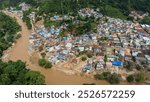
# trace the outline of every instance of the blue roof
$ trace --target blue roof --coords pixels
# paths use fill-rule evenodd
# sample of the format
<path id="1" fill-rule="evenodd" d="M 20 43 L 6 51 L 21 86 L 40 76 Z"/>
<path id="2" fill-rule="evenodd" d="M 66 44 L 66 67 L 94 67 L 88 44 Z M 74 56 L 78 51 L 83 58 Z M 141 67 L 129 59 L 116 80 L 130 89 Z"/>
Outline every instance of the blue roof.
<path id="1" fill-rule="evenodd" d="M 84 34 L 83 37 L 91 37 L 91 35 L 89 34 Z"/>
<path id="2" fill-rule="evenodd" d="M 123 66 L 123 62 L 117 61 L 113 61 L 112 64 L 114 66 Z"/>
<path id="3" fill-rule="evenodd" d="M 67 54 L 70 52 L 67 50 L 63 50 L 62 53 Z"/>
<path id="4" fill-rule="evenodd" d="M 67 37 L 63 37 L 64 40 L 67 40 Z"/>
<path id="5" fill-rule="evenodd" d="M 89 65 L 86 65 L 84 69 L 87 70 L 91 70 L 92 69 L 92 65 L 91 64 L 87 64 Z"/>
<path id="6" fill-rule="evenodd" d="M 59 55 L 61 56 L 56 57 L 59 59 L 64 60 L 66 59 L 65 56 Z"/>
<path id="7" fill-rule="evenodd" d="M 51 28 L 50 31 L 51 33 L 55 33 L 55 29 L 53 28 Z"/>

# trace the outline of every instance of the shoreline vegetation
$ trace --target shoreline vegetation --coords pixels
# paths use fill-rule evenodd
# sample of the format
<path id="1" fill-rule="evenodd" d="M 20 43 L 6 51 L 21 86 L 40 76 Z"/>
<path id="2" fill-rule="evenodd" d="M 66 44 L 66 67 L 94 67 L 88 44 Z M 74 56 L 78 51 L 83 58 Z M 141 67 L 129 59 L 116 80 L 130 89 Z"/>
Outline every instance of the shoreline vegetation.
<path id="1" fill-rule="evenodd" d="M 41 72 L 33 71 L 32 71 L 26 68 L 26 63 L 25 63 L 20 60 L 14 62 L 12 61 L 6 62 L 2 62 L 0 59 L 0 84 L 3 85 L 16 85 L 14 84 L 21 85 L 40 85 L 45 84 L 44 76 L 39 73 Z M 0 45 L 0 58 L 2 55 L 4 50 L 6 50 L 10 47 L 12 46 L 12 45 L 18 37 L 17 32 L 18 32 L 22 29 L 21 28 L 16 21 L 16 19 L 10 17 L 1 12 L 0 13 Z"/>
<path id="2" fill-rule="evenodd" d="M 2 55 L 4 50 L 8 49 L 11 45 L 12 46 L 13 43 L 18 37 L 17 31 L 18 33 L 21 29 L 21 28 L 16 21 L 16 20 L 15 18 L 11 18 L 11 17 L 5 15 L 4 13 L 0 12 L 0 58 Z"/>

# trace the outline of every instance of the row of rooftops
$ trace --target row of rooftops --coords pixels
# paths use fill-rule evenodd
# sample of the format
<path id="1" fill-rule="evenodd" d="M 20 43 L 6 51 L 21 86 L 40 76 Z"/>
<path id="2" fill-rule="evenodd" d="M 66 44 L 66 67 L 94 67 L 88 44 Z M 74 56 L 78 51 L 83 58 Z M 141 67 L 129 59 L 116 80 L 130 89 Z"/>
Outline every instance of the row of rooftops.
<path id="1" fill-rule="evenodd" d="M 132 29 L 134 27 L 134 23 L 133 23 L 130 21 L 129 21 L 118 19 L 107 17 L 103 19 L 107 19 L 107 22 L 101 22 L 98 26 L 98 30 L 99 34 L 104 33 L 109 34 L 110 32 L 119 33 L 127 33 L 128 31 L 128 29 Z"/>
<path id="2" fill-rule="evenodd" d="M 38 28 L 35 29 L 37 33 L 38 34 L 44 37 L 45 38 L 46 38 L 50 37 L 54 35 L 58 36 L 60 34 L 61 30 L 60 28 L 56 28 L 53 26 L 52 26 L 49 31 L 44 27 Z"/>
<path id="3" fill-rule="evenodd" d="M 84 8 L 80 10 L 79 9 L 78 13 L 80 16 L 85 17 L 92 17 L 92 16 L 96 18 L 100 18 L 104 16 L 102 14 L 97 11 L 99 10 L 95 10 L 90 8 Z"/>

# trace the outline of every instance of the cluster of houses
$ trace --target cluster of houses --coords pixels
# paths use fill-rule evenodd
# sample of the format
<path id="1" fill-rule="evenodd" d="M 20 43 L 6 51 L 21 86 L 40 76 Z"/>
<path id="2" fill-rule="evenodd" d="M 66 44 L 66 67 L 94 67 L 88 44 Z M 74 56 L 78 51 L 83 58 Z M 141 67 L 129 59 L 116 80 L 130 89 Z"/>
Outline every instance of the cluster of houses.
<path id="1" fill-rule="evenodd" d="M 16 12 L 20 11 L 18 12 L 22 11 L 21 12 L 29 10 L 31 7 L 30 5 L 25 3 L 24 1 L 23 3 L 19 4 L 19 7 L 18 5 L 19 8 L 13 7 L 9 7 L 9 10 L 7 7 L 7 11 L 8 10 L 11 12 Z"/>
<path id="2" fill-rule="evenodd" d="M 96 53 L 94 52 L 96 55 L 100 53 L 101 59 L 97 60 L 97 56 L 93 59 L 91 63 L 88 62 L 87 65 L 84 66 L 83 71 L 91 72 L 98 69 L 103 69 L 104 67 L 109 68 L 116 67 L 120 68 L 124 68 L 125 62 L 132 62 L 141 66 L 144 66 L 141 64 L 146 63 L 147 66 L 144 68 L 149 70 L 150 68 L 150 29 L 150 25 L 145 24 L 143 25 L 132 23 L 134 22 L 118 19 L 111 18 L 109 17 L 105 17 L 107 18 L 102 18 L 106 20 L 103 20 L 101 21 L 97 28 L 98 32 L 99 33 L 93 34 L 93 39 L 95 36 L 95 42 L 92 44 L 99 46 L 99 48 Z M 96 39 L 102 38 L 104 38 L 102 37 L 108 38 L 107 42 L 100 42 Z M 105 67 L 104 60 L 105 59 L 104 57 L 106 54 L 107 58 L 106 66 Z M 99 62 L 97 63 L 95 65 L 95 62 Z M 94 41 L 94 39 L 91 40 Z M 90 44 L 90 39 L 89 42 Z M 92 48 L 94 47 L 93 45 Z"/>
<path id="3" fill-rule="evenodd" d="M 105 67 L 104 68 L 105 63 L 102 57 L 94 57 L 96 58 L 88 59 L 86 65 L 84 65 L 84 67 L 82 69 L 83 72 L 91 73 L 95 71 L 99 71 L 104 69 Z M 102 56 L 101 54 L 100 56 Z"/>
<path id="4" fill-rule="evenodd" d="M 65 15 L 61 16 L 59 15 L 55 15 L 52 17 L 50 17 L 51 22 L 52 21 L 56 21 L 69 20 L 74 19 L 74 17 L 73 16 Z"/>
<path id="5" fill-rule="evenodd" d="M 20 7 L 22 11 L 26 11 L 30 9 L 32 7 L 30 5 L 25 3 L 25 2 L 22 3 L 18 6 Z"/>
<path id="6" fill-rule="evenodd" d="M 30 37 L 30 50 L 33 49 L 39 50 L 40 47 L 42 49 L 41 52 L 43 51 L 46 52 L 47 60 L 54 64 L 56 64 L 60 62 L 68 61 L 72 58 L 76 57 L 79 53 L 85 51 L 90 52 L 94 55 L 93 56 L 92 58 L 87 59 L 86 64 L 81 68 L 83 72 L 92 72 L 96 70 L 100 70 L 106 68 L 104 67 L 109 68 L 116 67 L 123 68 L 125 62 L 130 61 L 140 65 L 142 65 L 141 61 L 142 62 L 146 62 L 150 64 L 150 35 L 147 29 L 149 29 L 150 25 L 143 25 L 132 23 L 134 22 L 118 19 L 116 19 L 108 17 L 102 19 L 108 19 L 106 20 L 102 20 L 98 26 L 97 28 L 98 32 L 99 33 L 92 33 L 84 34 L 80 36 L 76 36 L 76 37 L 70 34 L 67 34 L 67 36 L 62 38 L 59 37 L 60 31 L 61 33 L 61 28 L 57 28 L 53 26 L 48 30 L 47 29 L 43 27 L 39 28 L 36 28 L 36 34 L 32 34 Z M 104 37 L 106 36 L 107 40 L 105 43 L 97 40 Z M 105 56 L 107 56 L 107 61 L 105 61 Z"/>
<path id="7" fill-rule="evenodd" d="M 135 20 L 142 19 L 146 16 L 150 15 L 148 14 L 150 13 L 144 13 L 141 11 L 131 11 L 129 15 L 130 16 L 134 18 Z"/>
<path id="8" fill-rule="evenodd" d="M 146 24 L 143 24 L 141 25 L 144 30 L 148 33 L 150 34 L 150 25 Z"/>
<path id="9" fill-rule="evenodd" d="M 41 27 L 36 27 L 35 29 L 36 33 L 40 35 L 45 38 L 50 38 L 54 37 L 54 38 L 58 36 L 60 34 L 61 28 L 55 27 L 56 26 L 51 26 L 49 30 L 48 30 L 43 26 Z"/>
<path id="10" fill-rule="evenodd" d="M 20 18 L 23 18 L 23 13 L 24 11 L 28 11 L 31 7 L 30 5 L 25 3 L 26 2 L 24 2 L 20 4 L 19 7 L 20 9 L 13 7 L 9 7 L 9 9 L 7 9 L 9 12 L 17 14 Z M 35 12 L 31 12 L 28 16 L 30 19 L 31 20 L 35 22 Z"/>
<path id="11" fill-rule="evenodd" d="M 95 9 L 87 8 L 82 8 L 84 9 L 79 10 L 78 14 L 83 17 L 92 17 L 99 18 L 103 17 L 103 15 L 97 11 L 93 10 Z"/>
<path id="12" fill-rule="evenodd" d="M 133 26 L 134 28 L 134 23 L 133 23 L 130 21 L 129 21 L 118 19 L 107 17 L 103 18 L 106 20 L 102 20 L 102 21 L 98 27 L 99 34 L 101 37 L 102 33 L 104 35 L 109 35 L 106 37 L 110 37 L 111 35 L 109 34 L 114 33 L 128 33 L 129 30 L 132 30 Z"/>
<path id="13" fill-rule="evenodd" d="M 61 33 L 61 28 L 57 28 L 53 26 L 49 28 L 49 30 L 43 27 L 36 27 L 35 30 L 36 32 L 32 34 L 31 35 L 29 39 L 30 44 L 29 49 L 30 52 L 38 51 L 42 53 L 43 51 L 46 52 L 47 60 L 51 62 L 52 64 L 56 64 L 60 62 L 68 61 L 72 58 L 76 57 L 80 52 L 86 51 L 91 52 L 97 54 L 97 56 L 101 56 L 103 54 L 99 53 L 101 49 L 98 45 L 97 40 L 97 36 L 94 36 L 97 34 L 83 34 L 82 36 L 74 37 L 73 35 L 67 34 L 67 36 L 62 38 L 59 37 L 60 31 Z M 96 70 L 102 69 L 105 67 L 103 66 L 104 60 L 100 59 L 94 59 L 92 58 L 88 60 L 87 63 L 90 64 L 94 65 Z M 85 72 L 84 68 L 83 69 Z M 92 71 L 91 68 L 90 70 Z M 85 66 L 87 66 L 86 64 Z M 90 60 L 92 61 L 89 61 Z"/>
<path id="14" fill-rule="evenodd" d="M 106 48 L 105 56 L 106 54 L 107 56 L 109 61 L 113 62 L 114 61 L 122 62 L 123 63 L 127 61 L 134 61 L 135 64 L 138 64 L 142 66 L 142 63 L 145 62 L 149 63 L 150 53 L 150 35 L 149 31 L 150 27 L 149 25 L 142 25 L 133 23 L 130 21 L 123 20 L 107 17 L 107 19 L 106 21 L 102 21 L 98 27 L 98 32 L 99 37 L 106 37 L 109 39 L 107 43 L 108 43 L 108 48 L 104 45 Z M 146 67 L 149 68 L 149 66 Z M 123 65 L 122 66 L 123 68 Z"/>
<path id="15" fill-rule="evenodd" d="M 114 67 L 120 68 L 124 68 L 125 63 L 128 62 L 132 62 L 141 66 L 142 66 L 142 62 L 147 62 L 147 65 L 150 65 L 150 25 L 142 25 L 134 23 L 133 22 L 109 17 L 103 17 L 103 15 L 92 9 L 84 8 L 86 9 L 82 9 L 78 12 L 80 16 L 86 17 L 90 17 L 94 16 L 95 18 L 99 17 L 101 18 L 100 23 L 97 27 L 97 33 L 91 33 L 83 34 L 79 36 L 74 36 L 70 34 L 65 34 L 68 36 L 62 37 L 59 36 L 62 30 L 62 27 L 58 27 L 52 26 L 48 29 L 42 26 L 40 27 L 36 27 L 35 29 L 35 33 L 30 36 L 30 43 L 29 50 L 32 51 L 38 50 L 41 54 L 42 52 L 46 53 L 46 56 L 47 60 L 51 62 L 52 64 L 56 64 L 60 62 L 65 62 L 70 61 L 70 59 L 74 58 L 82 52 L 86 51 L 92 53 L 92 58 L 88 58 L 85 65 L 81 66 L 83 68 L 81 68 L 83 72 L 89 72 L 98 71 L 106 68 L 108 69 Z M 57 16 L 50 18 L 54 21 L 56 21 L 61 19 L 61 17 Z M 102 38 L 107 38 L 103 41 Z M 68 17 L 66 16 L 66 18 L 70 18 Z"/>

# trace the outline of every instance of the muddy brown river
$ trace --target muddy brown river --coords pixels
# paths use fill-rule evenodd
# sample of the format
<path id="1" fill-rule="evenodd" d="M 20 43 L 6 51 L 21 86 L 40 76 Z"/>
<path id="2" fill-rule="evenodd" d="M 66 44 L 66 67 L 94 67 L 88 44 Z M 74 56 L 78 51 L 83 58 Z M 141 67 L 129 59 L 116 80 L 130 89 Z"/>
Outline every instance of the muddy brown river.
<path id="1" fill-rule="evenodd" d="M 22 33 L 22 37 L 21 38 L 17 40 L 16 44 L 12 47 L 10 54 L 9 60 L 15 61 L 20 60 L 21 60 L 27 63 L 29 69 L 36 71 L 39 71 L 40 72 L 45 76 L 46 84 L 51 85 L 80 85 L 84 83 L 90 83 L 103 84 L 101 85 L 105 84 L 109 84 L 105 81 L 98 81 L 93 79 L 80 76 L 72 75 L 66 75 L 65 73 L 55 70 L 55 68 L 51 69 L 46 69 L 42 68 L 39 66 L 30 62 L 30 57 L 28 52 L 29 38 L 31 31 L 28 30 L 26 25 L 25 24 L 22 20 L 21 18 L 20 18 L 15 14 L 10 13 L 6 12 L 4 12 L 8 15 L 12 17 L 14 17 L 18 20 L 17 21 L 22 28 L 21 35 Z"/>

